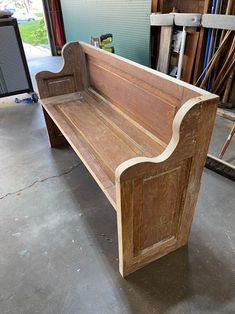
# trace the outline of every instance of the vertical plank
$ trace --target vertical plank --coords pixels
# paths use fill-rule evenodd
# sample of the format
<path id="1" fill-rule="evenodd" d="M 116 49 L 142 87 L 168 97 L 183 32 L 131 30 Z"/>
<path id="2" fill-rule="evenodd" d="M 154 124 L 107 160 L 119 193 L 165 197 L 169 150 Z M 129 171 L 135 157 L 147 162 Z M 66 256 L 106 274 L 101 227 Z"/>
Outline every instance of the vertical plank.
<path id="1" fill-rule="evenodd" d="M 187 39 L 186 44 L 184 57 L 183 61 L 182 74 L 181 79 L 186 82 L 190 83 L 192 75 L 193 68 L 195 59 L 199 36 L 199 32 L 187 32 Z"/>
<path id="2" fill-rule="evenodd" d="M 173 26 L 163 26 L 161 27 L 160 44 L 159 55 L 158 59 L 157 70 L 163 73 L 168 74 L 170 58 L 170 54 L 172 38 Z"/>
<path id="3" fill-rule="evenodd" d="M 158 8 L 158 0 L 152 0 L 151 12 L 154 13 L 156 13 Z"/>
<path id="4" fill-rule="evenodd" d="M 195 84 L 197 80 L 199 75 L 199 71 L 201 70 L 202 61 L 204 56 L 205 40 L 206 36 L 205 28 L 201 27 L 199 35 L 198 45 L 196 57 L 194 70 L 193 79 L 193 84 Z M 205 0 L 204 3 L 204 7 L 203 12 L 204 14 L 208 13 L 209 8 L 210 0 Z"/>
<path id="5" fill-rule="evenodd" d="M 160 6 L 159 10 L 162 14 L 164 11 L 164 0 L 160 0 L 159 6 Z"/>

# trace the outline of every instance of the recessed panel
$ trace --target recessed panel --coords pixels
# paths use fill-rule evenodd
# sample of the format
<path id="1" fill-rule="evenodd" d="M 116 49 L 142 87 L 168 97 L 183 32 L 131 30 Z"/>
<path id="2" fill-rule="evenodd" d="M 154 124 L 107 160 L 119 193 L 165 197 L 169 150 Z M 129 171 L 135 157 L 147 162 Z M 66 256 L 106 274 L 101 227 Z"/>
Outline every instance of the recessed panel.
<path id="1" fill-rule="evenodd" d="M 175 237 L 176 237 L 179 224 L 180 212 L 180 208 L 185 182 L 185 167 L 180 166 L 155 176 L 143 179 L 143 178 L 134 181 L 134 204 L 133 208 L 134 212 L 133 216 L 134 218 L 134 231 L 133 235 L 134 241 L 134 254 L 138 254 L 142 251 L 146 252 L 146 250 L 162 244 L 166 241 Z"/>

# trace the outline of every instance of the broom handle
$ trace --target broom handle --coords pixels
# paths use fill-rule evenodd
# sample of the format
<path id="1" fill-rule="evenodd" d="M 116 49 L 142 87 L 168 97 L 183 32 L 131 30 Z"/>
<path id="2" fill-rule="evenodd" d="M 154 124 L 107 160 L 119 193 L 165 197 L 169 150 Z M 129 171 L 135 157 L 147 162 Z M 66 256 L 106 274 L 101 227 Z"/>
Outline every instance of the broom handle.
<path id="1" fill-rule="evenodd" d="M 220 160 L 221 159 L 226 151 L 235 133 L 235 124 L 234 124 L 228 136 L 228 137 L 225 142 L 223 146 L 219 155 Z"/>

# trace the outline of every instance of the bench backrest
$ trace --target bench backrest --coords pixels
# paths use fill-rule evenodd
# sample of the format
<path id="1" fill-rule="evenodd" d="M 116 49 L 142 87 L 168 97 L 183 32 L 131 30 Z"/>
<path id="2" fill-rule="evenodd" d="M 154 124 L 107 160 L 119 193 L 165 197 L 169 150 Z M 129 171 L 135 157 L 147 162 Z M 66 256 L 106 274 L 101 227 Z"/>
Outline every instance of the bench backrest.
<path id="1" fill-rule="evenodd" d="M 200 91 L 183 82 L 179 81 L 161 73 L 138 64 L 118 56 L 106 52 L 84 43 L 80 43 L 85 53 L 90 86 L 105 98 L 114 104 L 150 132 L 167 144 L 170 140 L 172 133 L 172 123 L 175 115 L 178 109 L 184 102 L 193 97 L 201 95 Z"/>
<path id="2" fill-rule="evenodd" d="M 164 74 L 121 57 L 96 48 L 85 43 L 72 42 L 67 44 L 63 49 L 64 65 L 60 72 L 54 73 L 44 71 L 37 74 L 36 78 L 41 98 L 45 98 L 74 92 L 85 89 L 90 86 L 106 99 L 126 113 L 134 120 L 166 144 L 168 144 L 172 135 L 172 123 L 175 115 L 179 107 L 185 103 L 188 99 L 207 93 L 200 89 Z"/>

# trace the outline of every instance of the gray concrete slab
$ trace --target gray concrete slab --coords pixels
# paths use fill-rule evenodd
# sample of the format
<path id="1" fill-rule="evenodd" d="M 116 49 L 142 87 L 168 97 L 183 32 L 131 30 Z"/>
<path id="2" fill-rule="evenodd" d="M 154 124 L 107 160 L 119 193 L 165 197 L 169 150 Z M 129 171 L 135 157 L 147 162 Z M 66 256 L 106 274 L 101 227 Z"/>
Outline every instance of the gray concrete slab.
<path id="1" fill-rule="evenodd" d="M 34 46 L 30 44 L 26 43 L 23 43 L 24 50 L 27 61 L 38 59 L 45 57 L 51 56 L 51 52 L 50 49 L 44 48 L 46 47 L 38 46 Z"/>
<path id="2" fill-rule="evenodd" d="M 116 213 L 95 182 L 72 150 L 68 147 L 61 149 L 50 149 L 40 107 L 36 105 L 21 104 L 14 106 L 0 108 L 0 298 L 0 314 L 39 314 L 116 313 L 120 314 L 149 313 L 235 313 L 235 235 L 234 231 L 235 217 L 235 183 L 208 170 L 204 171 L 201 189 L 192 230 L 188 246 L 176 251 L 129 276 L 125 281 L 118 272 L 118 258 Z"/>

